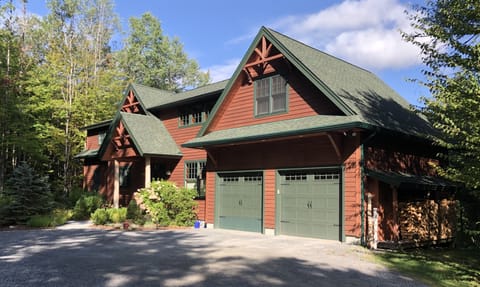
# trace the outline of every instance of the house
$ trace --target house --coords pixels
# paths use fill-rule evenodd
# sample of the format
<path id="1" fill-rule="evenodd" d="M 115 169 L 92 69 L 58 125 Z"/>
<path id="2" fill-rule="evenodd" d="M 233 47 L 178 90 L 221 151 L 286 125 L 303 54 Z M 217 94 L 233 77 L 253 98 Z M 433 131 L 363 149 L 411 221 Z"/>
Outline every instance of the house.
<path id="1" fill-rule="evenodd" d="M 447 220 L 453 209 L 451 199 L 453 189 L 450 184 L 436 177 L 433 165 L 439 163 L 429 137 L 438 134 L 423 117 L 411 111 L 408 103 L 371 72 L 324 53 L 270 29 L 262 27 L 230 79 L 181 93 L 163 91 L 132 83 L 127 89 L 122 104 L 113 120 L 86 127 L 88 137 L 85 150 L 76 157 L 84 159 L 85 188 L 99 190 L 116 206 L 127 204 L 137 189 L 148 185 L 153 178 L 172 180 L 181 186 L 196 188 L 198 193 L 198 217 L 210 227 L 274 234 L 280 234 L 367 243 L 450 239 L 453 223 Z M 431 203 L 443 210 L 441 222 L 421 237 L 414 234 L 421 224 L 402 219 L 411 217 L 402 208 L 413 209 L 405 203 Z"/>

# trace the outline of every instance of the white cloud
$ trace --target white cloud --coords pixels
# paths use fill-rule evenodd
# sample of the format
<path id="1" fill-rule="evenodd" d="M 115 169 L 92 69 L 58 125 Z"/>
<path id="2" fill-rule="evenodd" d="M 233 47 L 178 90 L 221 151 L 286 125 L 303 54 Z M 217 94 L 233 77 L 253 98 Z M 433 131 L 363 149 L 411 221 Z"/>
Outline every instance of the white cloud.
<path id="1" fill-rule="evenodd" d="M 208 67 L 204 70 L 209 71 L 212 82 L 217 82 L 222 80 L 229 79 L 233 74 L 235 70 L 240 62 L 240 59 L 231 59 L 225 62 L 225 63 Z"/>
<path id="2" fill-rule="evenodd" d="M 410 67 L 422 63 L 419 54 L 419 49 L 415 46 L 402 40 L 400 30 L 407 31 L 411 30 L 408 19 L 404 11 L 408 8 L 397 0 L 347 0 L 312 14 L 288 16 L 272 24 L 273 28 L 292 37 L 312 46 L 365 68 L 378 70 L 385 69 Z"/>

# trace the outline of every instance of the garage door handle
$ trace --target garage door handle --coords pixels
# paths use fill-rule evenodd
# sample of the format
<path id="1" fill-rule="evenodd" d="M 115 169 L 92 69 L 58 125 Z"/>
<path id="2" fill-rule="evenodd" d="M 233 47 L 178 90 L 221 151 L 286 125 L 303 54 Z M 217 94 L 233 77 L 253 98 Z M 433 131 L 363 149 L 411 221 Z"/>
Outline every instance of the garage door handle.
<path id="1" fill-rule="evenodd" d="M 284 223 L 290 223 L 290 221 L 282 221 L 282 220 L 279 222 Z"/>
<path id="2" fill-rule="evenodd" d="M 238 201 L 239 206 L 243 206 L 243 200 L 239 200 L 239 203 Z"/>
<path id="3" fill-rule="evenodd" d="M 341 227 L 343 225 L 339 224 L 333 224 L 334 227 Z"/>

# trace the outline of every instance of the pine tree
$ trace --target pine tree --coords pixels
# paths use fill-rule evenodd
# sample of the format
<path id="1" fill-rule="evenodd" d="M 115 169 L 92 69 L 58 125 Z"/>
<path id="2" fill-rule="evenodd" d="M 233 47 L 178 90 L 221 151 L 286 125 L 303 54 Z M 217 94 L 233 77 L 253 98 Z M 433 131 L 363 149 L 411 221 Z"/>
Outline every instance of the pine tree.
<path id="1" fill-rule="evenodd" d="M 43 177 L 34 171 L 27 163 L 23 162 L 14 170 L 6 185 L 5 196 L 9 198 L 10 204 L 7 208 L 6 215 L 9 219 L 4 219 L 4 221 L 20 224 L 25 223 L 32 215 L 48 213 L 52 208 L 53 199 L 47 177 Z"/>

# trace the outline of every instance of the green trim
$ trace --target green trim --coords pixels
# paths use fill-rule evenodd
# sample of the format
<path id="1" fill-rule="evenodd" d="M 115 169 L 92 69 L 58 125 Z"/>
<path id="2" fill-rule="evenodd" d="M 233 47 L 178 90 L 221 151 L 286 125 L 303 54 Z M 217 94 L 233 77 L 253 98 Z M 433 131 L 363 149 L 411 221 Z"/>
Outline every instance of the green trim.
<path id="1" fill-rule="evenodd" d="M 241 142 L 261 140 L 265 139 L 291 136 L 311 133 L 342 129 L 362 128 L 363 129 L 374 129 L 371 125 L 361 122 L 351 122 L 349 123 L 341 124 L 337 124 L 315 128 L 303 129 L 298 129 L 293 131 L 273 133 L 268 133 L 252 136 L 248 136 L 231 139 L 230 138 L 224 139 L 215 140 L 199 142 L 186 142 L 180 146 L 192 148 L 209 146 L 216 145 L 226 144 L 235 142 L 236 143 Z"/>
<path id="2" fill-rule="evenodd" d="M 108 127 L 111 123 L 113 119 L 108 119 L 110 120 L 107 120 L 96 123 L 86 126 L 80 128 L 79 130 L 90 130 L 103 127 Z"/>

